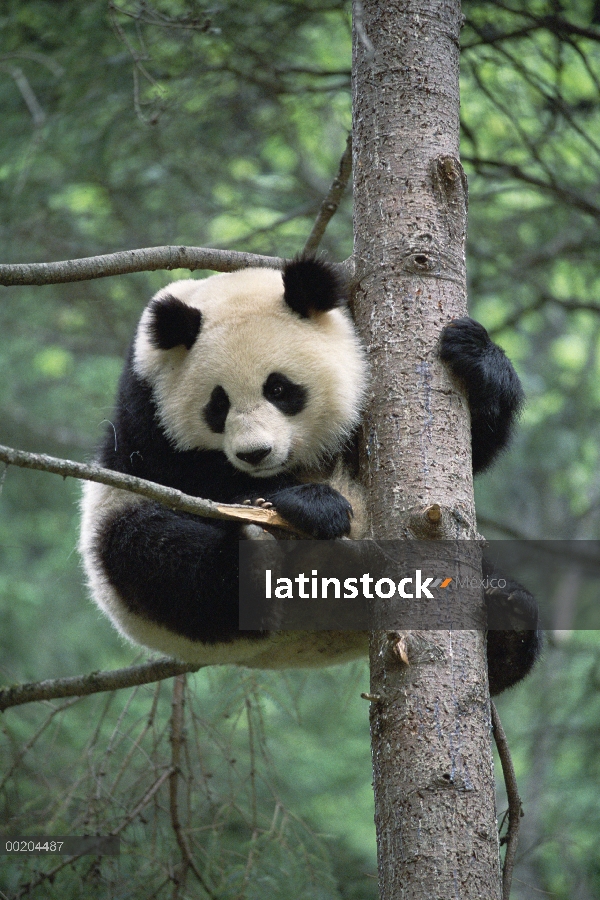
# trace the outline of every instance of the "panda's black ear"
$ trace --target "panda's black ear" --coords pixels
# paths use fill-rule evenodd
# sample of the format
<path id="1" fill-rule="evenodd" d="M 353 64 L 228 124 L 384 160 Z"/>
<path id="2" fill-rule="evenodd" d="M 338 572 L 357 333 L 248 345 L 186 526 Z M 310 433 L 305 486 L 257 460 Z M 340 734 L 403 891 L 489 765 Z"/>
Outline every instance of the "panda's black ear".
<path id="1" fill-rule="evenodd" d="M 202 316 L 199 310 L 170 295 L 165 295 L 152 303 L 148 323 L 148 332 L 151 343 L 156 349 L 167 350 L 183 345 L 189 350 L 193 345 L 200 331 L 202 323 Z"/>
<path id="2" fill-rule="evenodd" d="M 344 280 L 333 266 L 315 258 L 302 256 L 286 263 L 283 269 L 284 301 L 291 309 L 302 317 L 307 318 L 316 313 L 330 310 L 347 303 L 347 287 Z"/>

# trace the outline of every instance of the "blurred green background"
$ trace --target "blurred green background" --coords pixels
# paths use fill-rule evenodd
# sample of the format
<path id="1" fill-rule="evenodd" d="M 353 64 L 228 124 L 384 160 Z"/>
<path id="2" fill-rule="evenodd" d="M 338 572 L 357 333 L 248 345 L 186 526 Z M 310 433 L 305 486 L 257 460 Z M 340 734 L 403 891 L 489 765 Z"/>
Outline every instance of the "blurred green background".
<path id="1" fill-rule="evenodd" d="M 43 262 L 161 244 L 188 244 L 292 256 L 301 249 L 337 168 L 351 122 L 349 5 L 343 2 L 157 0 L 150 2 L 7 0 L 0 5 L 0 242 L 2 262 Z M 128 816 L 170 767 L 169 723 L 172 682 L 109 695 L 9 710 L 0 717 L 0 831 L 5 834 L 107 832 L 125 822 L 121 858 L 87 858 L 44 879 L 56 861 L 7 862 L 0 870 L 0 889 L 11 896 L 29 880 L 32 897 L 373 898 L 377 896 L 367 705 L 358 695 L 369 687 L 366 663 L 315 672 L 253 673 L 228 669 L 201 672 L 188 680 L 181 816 L 205 882 L 190 873 L 174 894 L 181 856 L 173 835 L 165 785 L 128 822 Z M 470 185 L 468 260 L 470 308 L 515 362 L 529 398 L 519 433 L 508 455 L 477 483 L 478 524 L 489 537 L 596 539 L 600 536 L 600 268 L 600 4 L 587 0 L 467 3 L 462 40 L 462 154 Z M 511 745 L 525 808 L 513 896 L 584 900 L 600 896 L 600 643 L 596 633 L 550 633 L 545 654 L 532 678 L 498 702 Z M 0 289 L 0 443 L 79 460 L 89 460 L 111 408 L 123 356 L 140 312 L 154 291 L 185 272 L 131 275 L 58 286 Z M 76 550 L 80 485 L 46 474 L 9 469 L 0 494 L 0 680 L 9 684 L 126 665 L 140 656 L 120 640 L 87 599 Z M 353 248 L 349 190 L 322 243 L 331 260 L 345 259 Z M 499 813 L 506 805 L 499 785 Z"/>

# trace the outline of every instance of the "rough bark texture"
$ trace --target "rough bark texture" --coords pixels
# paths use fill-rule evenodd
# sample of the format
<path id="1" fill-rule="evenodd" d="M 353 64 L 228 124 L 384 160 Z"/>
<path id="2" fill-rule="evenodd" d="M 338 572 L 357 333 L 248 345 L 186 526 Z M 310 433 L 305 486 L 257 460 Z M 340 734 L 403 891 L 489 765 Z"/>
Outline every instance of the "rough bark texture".
<path id="1" fill-rule="evenodd" d="M 356 318 L 368 346 L 373 375 L 372 397 L 366 420 L 363 459 L 375 538 L 469 538 L 475 534 L 470 452 L 470 430 L 465 399 L 435 356 L 442 325 L 466 312 L 464 241 L 466 226 L 466 184 L 458 158 L 459 125 L 458 48 L 461 14 L 459 0 L 354 0 L 354 179 L 356 290 Z M 381 900 L 417 898 L 500 898 L 500 879 L 485 651 L 482 632 L 407 633 L 396 655 L 386 634 L 372 637 L 371 658 L 371 721 Z M 437 503 L 442 516 L 423 513 Z"/>

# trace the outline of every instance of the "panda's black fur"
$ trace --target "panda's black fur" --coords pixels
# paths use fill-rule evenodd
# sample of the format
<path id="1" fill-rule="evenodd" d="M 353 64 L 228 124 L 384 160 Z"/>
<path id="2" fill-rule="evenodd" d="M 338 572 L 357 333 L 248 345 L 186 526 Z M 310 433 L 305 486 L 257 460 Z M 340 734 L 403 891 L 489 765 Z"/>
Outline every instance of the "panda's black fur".
<path id="1" fill-rule="evenodd" d="M 335 462 L 357 425 L 367 381 L 364 356 L 345 308 L 345 288 L 333 267 L 306 257 L 288 263 L 283 270 L 251 269 L 198 281 L 177 282 L 157 293 L 144 312 L 121 376 L 116 409 L 97 459 L 106 467 L 175 488 L 192 495 L 226 503 L 264 499 L 298 529 L 320 540 L 345 536 L 352 531 L 352 506 L 360 506 L 360 496 Z M 141 644 L 198 664 L 232 663 L 267 668 L 328 664 L 356 657 L 366 651 L 365 635 L 350 632 L 276 633 L 238 631 L 238 541 L 247 527 L 188 515 L 106 486 L 87 484 L 84 495 L 81 548 L 93 597 L 123 634 Z M 466 384 L 471 410 L 474 472 L 487 468 L 506 443 L 522 402 L 521 386 L 511 364 L 481 326 L 468 318 L 453 321 L 443 332 L 439 355 Z M 540 644 L 536 631 L 489 631 L 488 646 L 491 690 L 497 692 L 521 679 L 533 664 Z M 503 598 L 514 607 L 516 620 L 536 610 L 533 598 L 518 585 L 509 581 Z"/>

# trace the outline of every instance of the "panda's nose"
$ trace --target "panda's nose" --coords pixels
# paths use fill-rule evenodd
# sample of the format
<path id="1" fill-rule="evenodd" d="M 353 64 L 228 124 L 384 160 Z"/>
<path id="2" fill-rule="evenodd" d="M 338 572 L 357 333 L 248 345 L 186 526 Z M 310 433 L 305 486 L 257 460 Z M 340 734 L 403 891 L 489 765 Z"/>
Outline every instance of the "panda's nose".
<path id="1" fill-rule="evenodd" d="M 252 465 L 257 465 L 268 456 L 272 448 L 270 447 L 263 447 L 252 451 L 236 453 L 236 457 L 242 461 Z"/>

